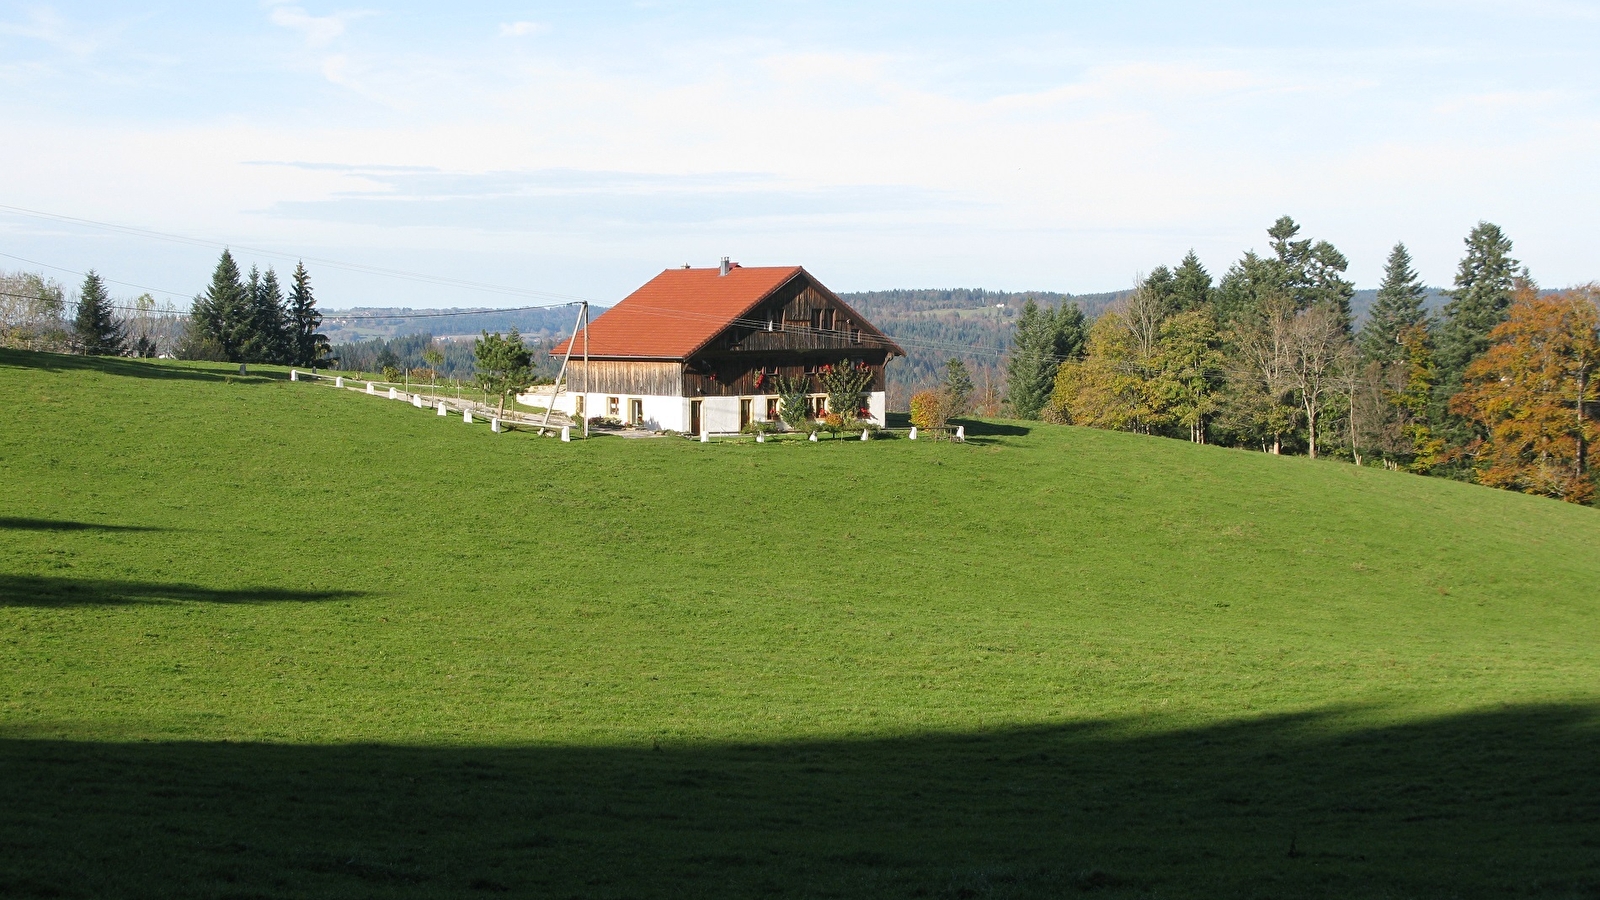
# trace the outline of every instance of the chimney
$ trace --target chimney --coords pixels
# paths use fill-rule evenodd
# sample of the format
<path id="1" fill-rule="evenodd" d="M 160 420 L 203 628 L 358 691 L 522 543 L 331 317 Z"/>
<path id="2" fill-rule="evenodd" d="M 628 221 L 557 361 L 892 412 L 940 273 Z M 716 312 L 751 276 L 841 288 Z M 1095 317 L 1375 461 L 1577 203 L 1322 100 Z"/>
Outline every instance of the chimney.
<path id="1" fill-rule="evenodd" d="M 720 262 L 719 271 L 719 277 L 728 275 L 730 270 L 730 263 L 728 257 L 722 257 Z"/>

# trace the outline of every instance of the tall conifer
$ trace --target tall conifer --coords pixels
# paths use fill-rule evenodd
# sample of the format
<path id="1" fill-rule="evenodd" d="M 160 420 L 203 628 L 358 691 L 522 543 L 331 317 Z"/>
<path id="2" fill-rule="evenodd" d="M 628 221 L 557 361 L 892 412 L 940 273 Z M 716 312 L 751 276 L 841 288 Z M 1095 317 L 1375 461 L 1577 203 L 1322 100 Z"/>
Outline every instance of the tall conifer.
<path id="1" fill-rule="evenodd" d="M 1051 395 L 1057 371 L 1064 360 L 1081 355 L 1084 342 L 1084 319 L 1081 309 L 1074 304 L 1064 303 L 1054 309 L 1042 310 L 1031 296 L 1026 302 L 1016 327 L 1007 368 L 1007 392 L 1012 411 L 1018 418 L 1037 419 Z"/>
<path id="2" fill-rule="evenodd" d="M 245 339 L 248 335 L 248 319 L 250 300 L 239 269 L 230 251 L 225 249 L 220 257 L 207 291 L 194 299 L 191 315 L 191 327 L 195 328 L 202 340 L 208 339 L 220 347 L 223 355 L 229 361 L 242 361 L 241 352 Z"/>
<path id="3" fill-rule="evenodd" d="M 1190 311 L 1209 306 L 1213 295 L 1212 279 L 1191 248 L 1173 274 L 1173 292 L 1177 311 Z"/>
<path id="4" fill-rule="evenodd" d="M 1426 314 L 1423 303 L 1428 291 L 1412 267 L 1412 259 L 1404 243 L 1396 243 L 1386 263 L 1384 276 L 1359 339 L 1359 347 L 1364 360 L 1391 363 L 1407 358 L 1408 353 L 1400 338 L 1408 330 L 1425 322 Z"/>
<path id="5" fill-rule="evenodd" d="M 74 335 L 83 353 L 87 355 L 116 355 L 121 353 L 124 343 L 124 328 L 115 316 L 103 279 L 94 270 L 90 270 L 85 276 L 74 324 Z"/>
<path id="6" fill-rule="evenodd" d="M 1451 299 L 1445 306 L 1437 358 L 1444 381 L 1452 391 L 1460 386 L 1462 374 L 1470 363 L 1489 349 L 1489 332 L 1506 319 L 1517 277 L 1522 273 L 1519 261 L 1511 257 L 1512 243 L 1496 225 L 1480 221 L 1465 240 L 1468 251 L 1460 262 L 1453 290 L 1446 292 Z"/>
<path id="7" fill-rule="evenodd" d="M 292 275 L 288 300 L 287 319 L 289 362 L 294 365 L 315 366 L 330 350 L 328 339 L 318 331 L 322 318 L 316 307 L 308 274 L 302 262 L 298 262 Z"/>

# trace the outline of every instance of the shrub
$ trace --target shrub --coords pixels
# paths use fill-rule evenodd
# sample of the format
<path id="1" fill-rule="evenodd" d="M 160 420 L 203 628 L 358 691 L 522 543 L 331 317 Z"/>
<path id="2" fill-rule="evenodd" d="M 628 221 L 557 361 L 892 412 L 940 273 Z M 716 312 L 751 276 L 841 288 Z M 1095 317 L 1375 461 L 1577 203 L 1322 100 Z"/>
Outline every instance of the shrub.
<path id="1" fill-rule="evenodd" d="M 924 390 L 913 395 L 910 402 L 910 417 L 912 424 L 924 430 L 937 431 L 945 428 L 953 406 L 950 395 L 942 390 Z"/>
<path id="2" fill-rule="evenodd" d="M 780 376 L 775 381 L 774 385 L 779 401 L 779 417 L 792 430 L 798 431 L 803 430 L 807 422 L 806 404 L 809 387 L 809 379 L 805 377 L 792 378 Z"/>

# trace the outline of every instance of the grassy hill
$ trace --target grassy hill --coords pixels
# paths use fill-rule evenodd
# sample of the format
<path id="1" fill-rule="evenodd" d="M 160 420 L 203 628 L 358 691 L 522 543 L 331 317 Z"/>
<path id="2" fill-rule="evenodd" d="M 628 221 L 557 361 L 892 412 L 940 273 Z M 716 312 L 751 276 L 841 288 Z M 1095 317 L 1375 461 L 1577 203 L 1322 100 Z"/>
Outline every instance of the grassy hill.
<path id="1" fill-rule="evenodd" d="M 1600 561 L 1597 511 L 1435 479 L 1104 432 L 1018 423 L 974 423 L 971 444 L 895 441 L 764 444 L 601 438 L 573 445 L 466 425 L 394 402 L 224 367 L 0 353 L 0 896 L 546 896 L 1175 897 L 1590 897 L 1600 890 Z"/>

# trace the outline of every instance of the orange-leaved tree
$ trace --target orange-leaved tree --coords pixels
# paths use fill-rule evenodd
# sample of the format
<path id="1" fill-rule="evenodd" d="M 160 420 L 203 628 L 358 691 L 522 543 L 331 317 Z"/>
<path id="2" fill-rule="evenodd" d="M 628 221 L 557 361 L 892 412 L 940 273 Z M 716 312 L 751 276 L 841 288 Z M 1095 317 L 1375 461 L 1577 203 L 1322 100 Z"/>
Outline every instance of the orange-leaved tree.
<path id="1" fill-rule="evenodd" d="M 1522 289 L 1508 311 L 1509 318 L 1490 333 L 1491 348 L 1467 369 L 1464 388 L 1450 400 L 1451 411 L 1475 421 L 1484 431 L 1483 439 L 1473 448 L 1479 480 L 1484 484 L 1581 503 L 1592 501 L 1594 492 L 1587 459 L 1590 446 L 1597 436 L 1595 368 L 1600 364 L 1600 320 L 1595 303 L 1600 290 L 1593 286 L 1543 298 L 1530 288 Z"/>

